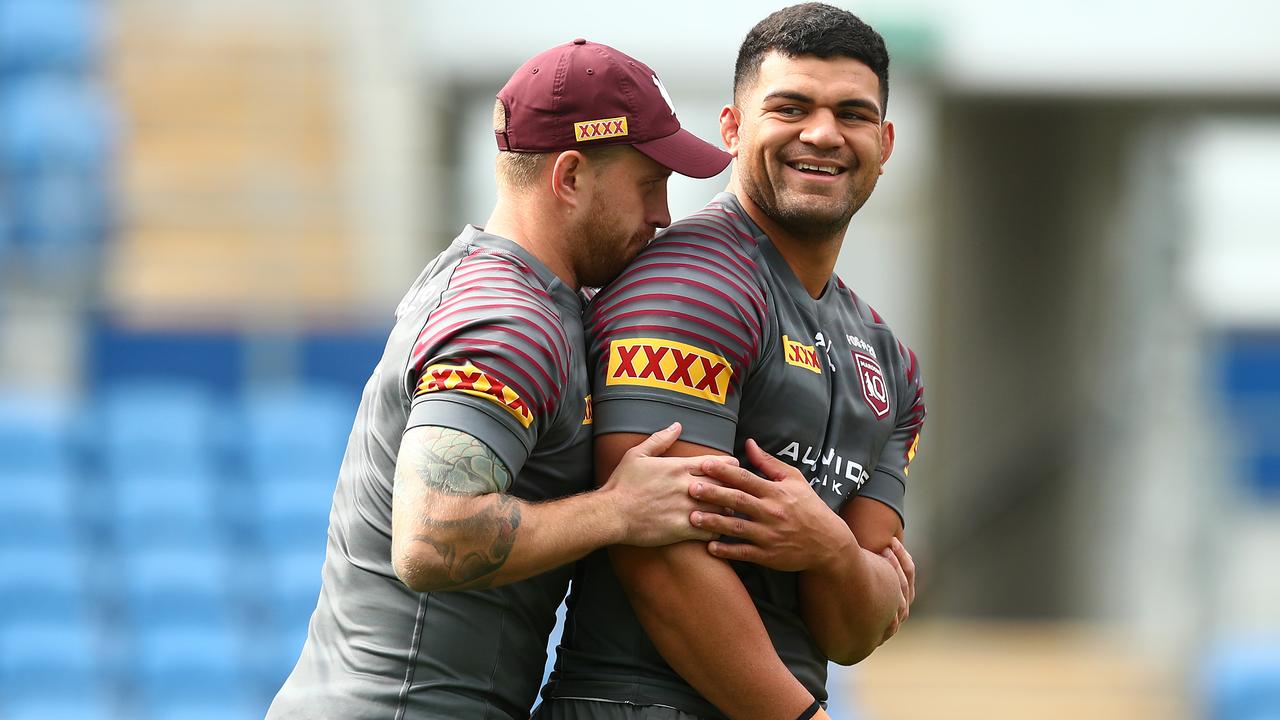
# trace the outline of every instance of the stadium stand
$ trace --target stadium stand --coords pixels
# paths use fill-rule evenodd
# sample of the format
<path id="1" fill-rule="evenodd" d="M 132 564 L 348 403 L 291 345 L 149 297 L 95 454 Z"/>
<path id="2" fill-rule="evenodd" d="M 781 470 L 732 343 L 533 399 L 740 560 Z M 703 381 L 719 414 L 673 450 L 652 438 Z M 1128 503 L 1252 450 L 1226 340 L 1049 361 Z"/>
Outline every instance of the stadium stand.
<path id="1" fill-rule="evenodd" d="M 1242 640 L 1224 645 L 1208 656 L 1202 676 L 1204 702 L 1203 715 L 1207 720 L 1272 720 L 1280 717 L 1280 637 Z"/>

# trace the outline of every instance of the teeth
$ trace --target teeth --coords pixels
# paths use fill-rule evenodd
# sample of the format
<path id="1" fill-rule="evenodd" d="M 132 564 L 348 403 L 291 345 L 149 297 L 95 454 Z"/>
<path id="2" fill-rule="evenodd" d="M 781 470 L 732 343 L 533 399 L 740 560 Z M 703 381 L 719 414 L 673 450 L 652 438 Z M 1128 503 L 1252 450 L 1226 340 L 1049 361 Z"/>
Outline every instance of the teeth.
<path id="1" fill-rule="evenodd" d="M 795 167 L 800 170 L 809 170 L 823 172 L 832 175 L 837 174 L 838 169 L 834 167 L 824 166 L 820 166 L 804 163 L 796 163 Z"/>

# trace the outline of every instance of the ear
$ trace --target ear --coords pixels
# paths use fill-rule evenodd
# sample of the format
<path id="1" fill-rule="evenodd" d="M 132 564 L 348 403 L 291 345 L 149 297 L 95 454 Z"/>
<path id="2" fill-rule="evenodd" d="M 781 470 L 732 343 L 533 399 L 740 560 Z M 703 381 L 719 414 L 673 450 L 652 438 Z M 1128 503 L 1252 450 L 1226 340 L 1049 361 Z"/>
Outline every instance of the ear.
<path id="1" fill-rule="evenodd" d="M 586 158 L 581 152 L 574 150 L 561 152 L 550 165 L 550 173 L 551 193 L 561 202 L 573 210 L 586 203 L 586 194 L 589 190 L 590 173 L 586 172 Z"/>
<path id="2" fill-rule="evenodd" d="M 741 112 L 735 107 L 727 104 L 722 110 L 719 117 L 721 138 L 727 151 L 733 157 L 737 158 L 740 136 Z"/>
<path id="3" fill-rule="evenodd" d="M 895 127 L 891 121 L 885 121 L 882 126 L 881 134 L 882 148 L 880 163 L 880 174 L 882 175 L 884 171 L 884 165 L 888 160 L 892 153 L 894 147 L 895 137 Z"/>

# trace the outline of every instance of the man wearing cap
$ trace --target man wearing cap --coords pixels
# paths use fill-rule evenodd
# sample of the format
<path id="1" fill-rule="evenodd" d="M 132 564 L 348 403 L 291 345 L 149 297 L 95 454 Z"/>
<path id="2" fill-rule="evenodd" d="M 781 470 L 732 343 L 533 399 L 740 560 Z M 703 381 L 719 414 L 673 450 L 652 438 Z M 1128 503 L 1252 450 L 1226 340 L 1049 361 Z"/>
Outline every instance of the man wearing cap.
<path id="1" fill-rule="evenodd" d="M 300 659 L 268 711 L 269 718 L 527 718 L 541 678 L 547 640 L 576 559 L 595 549 L 617 543 L 649 546 L 713 536 L 690 524 L 690 512 L 703 506 L 689 496 L 689 486 L 700 474 L 700 459 L 658 457 L 676 440 L 681 428 L 673 424 L 639 444 L 601 488 L 592 492 L 591 399 L 585 362 L 580 288 L 604 285 L 669 221 L 665 186 L 671 171 L 706 178 L 726 168 L 730 157 L 682 129 L 656 75 L 647 66 L 607 46 L 576 40 L 529 59 L 509 80 L 495 103 L 498 198 L 484 229 L 468 226 L 419 276 L 397 308 L 397 322 L 362 398 L 334 496 L 321 592 Z"/>
<path id="2" fill-rule="evenodd" d="M 851 218 L 871 194 L 894 145 L 894 126 L 885 119 L 889 59 L 882 37 L 854 15 L 829 5 L 808 3 L 779 10 L 756 25 L 742 42 L 735 71 L 733 103 L 720 113 L 722 138 L 735 159 L 728 190 L 656 238 L 615 281 L 594 298 L 585 318 L 594 383 L 597 474 L 606 478 L 651 430 L 678 419 L 685 430 L 668 455 L 734 454 L 743 467 L 707 466 L 727 487 L 695 481 L 694 496 L 738 512 L 736 517 L 695 511 L 694 524 L 732 537 L 708 543 L 688 542 L 653 548 L 617 547 L 591 554 L 578 565 L 566 633 L 537 720 L 786 720 L 822 718 L 828 662 L 858 663 L 899 628 L 914 594 L 914 565 L 900 542 L 905 484 L 925 414 L 918 361 L 877 312 L 832 272 Z M 767 480 L 746 472 L 750 464 Z"/>

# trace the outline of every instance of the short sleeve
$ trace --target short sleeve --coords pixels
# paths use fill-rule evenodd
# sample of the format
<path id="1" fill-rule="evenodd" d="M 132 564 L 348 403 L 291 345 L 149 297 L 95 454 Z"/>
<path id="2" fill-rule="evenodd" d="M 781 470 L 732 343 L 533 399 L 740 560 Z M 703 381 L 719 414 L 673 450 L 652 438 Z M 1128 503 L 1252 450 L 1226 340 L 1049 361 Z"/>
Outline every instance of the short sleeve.
<path id="1" fill-rule="evenodd" d="M 897 373 L 897 404 L 894 428 L 879 457 L 879 462 L 866 483 L 862 487 L 858 495 L 876 499 L 890 506 L 905 520 L 905 494 L 910 465 L 916 453 L 926 414 L 924 399 L 924 389 L 917 357 L 913 351 L 899 342 L 898 349 L 901 371 Z"/>
<path id="2" fill-rule="evenodd" d="M 593 377 L 594 430 L 596 435 L 618 432 L 651 433 L 677 420 L 685 426 L 680 439 L 732 453 L 742 385 L 758 355 L 767 311 L 755 264 L 737 240 L 725 238 L 726 229 L 695 216 L 658 237 L 615 281 L 596 296 L 587 310 L 588 361 Z"/>
<path id="3" fill-rule="evenodd" d="M 558 409 L 561 388 L 566 386 L 570 351 L 567 337 L 552 300 L 535 280 L 525 274 L 517 260 L 500 254 L 476 251 L 460 261 L 436 309 L 429 316 L 416 341 L 406 381 L 412 402 L 407 428 L 434 424 L 468 433 L 485 443 L 497 454 L 513 475 L 517 474 Z"/>

